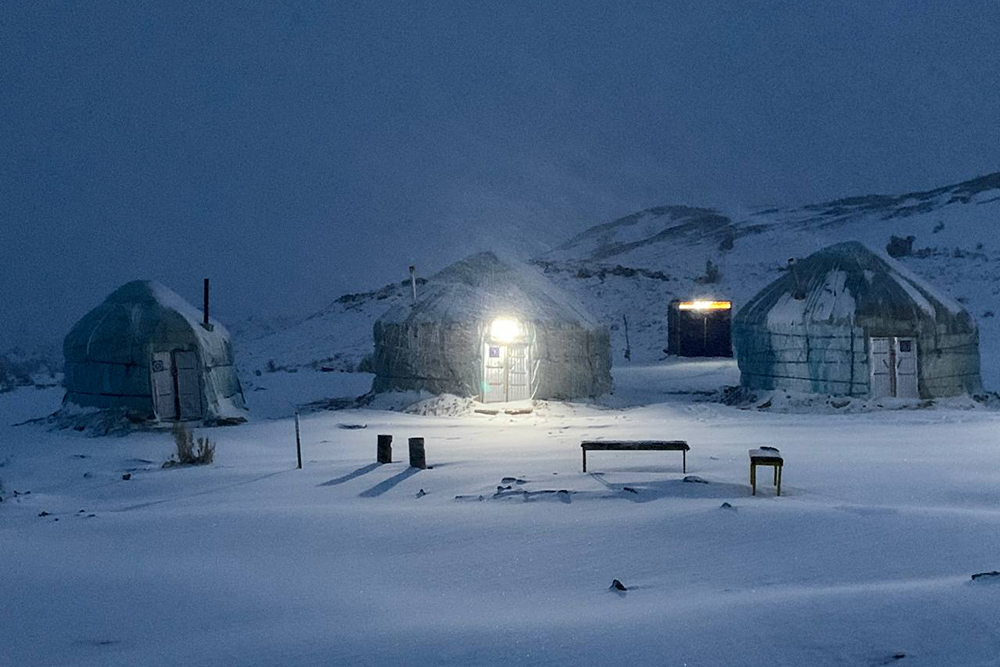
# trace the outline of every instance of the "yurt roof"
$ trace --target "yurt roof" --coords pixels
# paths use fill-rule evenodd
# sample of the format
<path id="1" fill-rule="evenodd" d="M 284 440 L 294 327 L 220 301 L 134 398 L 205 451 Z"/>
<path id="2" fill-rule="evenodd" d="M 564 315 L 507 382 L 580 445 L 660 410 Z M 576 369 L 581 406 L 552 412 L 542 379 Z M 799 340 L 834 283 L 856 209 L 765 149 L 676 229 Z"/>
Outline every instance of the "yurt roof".
<path id="1" fill-rule="evenodd" d="M 975 329 L 975 322 L 960 304 L 911 272 L 899 262 L 858 242 L 851 241 L 828 246 L 795 263 L 779 278 L 766 287 L 741 309 L 736 318 L 737 323 L 772 326 L 792 326 L 808 323 L 859 326 L 872 322 L 903 321 L 930 321 L 948 325 L 953 329 Z"/>
<path id="2" fill-rule="evenodd" d="M 580 302 L 557 287 L 540 272 L 515 260 L 501 259 L 492 252 L 482 252 L 465 258 L 447 267 L 433 276 L 419 289 L 416 302 L 396 305 L 380 318 L 381 323 L 448 323 L 484 321 L 500 316 L 516 317 L 524 321 L 539 322 L 572 322 L 589 329 L 601 326 Z"/>
<path id="3" fill-rule="evenodd" d="M 91 329 L 98 329 L 113 320 L 118 328 L 118 335 L 135 337 L 155 323 L 159 326 L 181 326 L 189 328 L 203 348 L 216 353 L 229 337 L 228 331 L 218 322 L 210 317 L 211 331 L 201 326 L 203 314 L 171 289 L 155 281 L 137 280 L 123 285 L 110 294 L 104 301 L 81 319 L 67 337 L 67 344 L 86 344 L 87 340 L 82 339 L 83 334 L 92 339 Z"/>

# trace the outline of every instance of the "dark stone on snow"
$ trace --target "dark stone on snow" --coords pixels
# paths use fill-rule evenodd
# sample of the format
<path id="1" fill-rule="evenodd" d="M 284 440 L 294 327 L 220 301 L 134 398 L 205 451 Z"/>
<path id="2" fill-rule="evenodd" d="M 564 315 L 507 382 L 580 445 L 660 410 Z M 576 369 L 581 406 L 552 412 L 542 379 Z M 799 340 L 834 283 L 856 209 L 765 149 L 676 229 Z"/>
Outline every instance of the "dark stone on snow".
<path id="1" fill-rule="evenodd" d="M 622 490 L 626 492 L 629 492 L 634 494 L 638 494 L 637 490 L 631 487 L 625 486 Z"/>
<path id="2" fill-rule="evenodd" d="M 710 483 L 706 480 L 697 476 L 690 475 L 684 477 L 682 481 L 688 483 L 707 484 Z"/>
<path id="3" fill-rule="evenodd" d="M 428 494 L 425 492 L 425 490 L 421 488 L 416 495 L 417 498 L 420 498 Z"/>
<path id="4" fill-rule="evenodd" d="M 628 590 L 624 584 L 618 579 L 614 579 L 609 589 L 615 591 L 624 592 Z"/>
<path id="5" fill-rule="evenodd" d="M 131 475 L 130 473 L 126 473 L 122 475 L 122 479 L 123 481 L 127 481 L 131 479 Z"/>
<path id="6" fill-rule="evenodd" d="M 41 517 L 45 517 L 50 515 L 51 514 L 44 510 L 40 512 L 39 512 L 38 516 Z"/>
<path id="7" fill-rule="evenodd" d="M 994 581 L 1000 583 L 1000 571 L 988 571 L 990 572 L 985 572 L 973 574 L 970 578 L 974 581 L 980 580 L 985 581 Z"/>
<path id="8" fill-rule="evenodd" d="M 720 506 L 721 509 L 730 510 L 735 511 L 736 509 L 733 505 L 728 502 L 723 502 Z"/>

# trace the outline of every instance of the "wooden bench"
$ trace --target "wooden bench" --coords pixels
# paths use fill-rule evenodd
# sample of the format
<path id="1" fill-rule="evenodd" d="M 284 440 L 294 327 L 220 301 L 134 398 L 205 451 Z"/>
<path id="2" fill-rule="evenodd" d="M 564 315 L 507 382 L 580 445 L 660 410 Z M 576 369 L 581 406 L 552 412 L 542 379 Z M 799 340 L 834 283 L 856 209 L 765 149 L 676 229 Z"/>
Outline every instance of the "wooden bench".
<path id="1" fill-rule="evenodd" d="M 776 487 L 776 495 L 781 496 L 781 481 L 783 464 L 783 460 L 778 449 L 771 447 L 763 447 L 755 449 L 749 450 L 750 462 L 750 474 L 752 490 L 752 495 L 756 495 L 756 470 L 757 466 L 772 466 L 774 469 L 774 483 Z"/>
<path id="2" fill-rule="evenodd" d="M 682 451 L 682 469 L 686 474 L 686 454 L 691 447 L 684 441 L 631 441 L 603 440 L 601 441 L 583 441 L 581 445 L 583 454 L 583 472 L 587 472 L 587 451 Z"/>

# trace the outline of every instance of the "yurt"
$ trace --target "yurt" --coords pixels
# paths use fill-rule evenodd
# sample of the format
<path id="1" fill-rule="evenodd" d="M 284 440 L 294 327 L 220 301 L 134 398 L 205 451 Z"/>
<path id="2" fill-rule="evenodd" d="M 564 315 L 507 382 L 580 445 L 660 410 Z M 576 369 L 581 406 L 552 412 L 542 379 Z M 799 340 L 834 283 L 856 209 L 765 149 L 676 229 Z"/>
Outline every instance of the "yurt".
<path id="1" fill-rule="evenodd" d="M 374 373 L 373 391 L 416 390 L 473 397 L 487 403 L 532 399 L 569 399 L 601 396 L 612 389 L 609 332 L 585 308 L 537 271 L 518 262 L 502 260 L 489 251 L 467 257 L 436 274 L 423 285 L 413 301 L 393 307 L 374 324 Z"/>
<path id="2" fill-rule="evenodd" d="M 220 423 L 244 420 L 246 409 L 229 335 L 223 326 L 207 317 L 207 311 L 203 314 L 174 292 L 160 284 L 148 281 L 133 281 L 119 288 L 75 325 L 64 340 L 66 403 L 84 407 L 122 410 L 134 418 L 164 422 L 197 421 Z"/>
<path id="3" fill-rule="evenodd" d="M 800 261 L 790 263 L 787 272 L 756 295 L 735 315 L 732 332 L 743 386 L 756 389 L 775 389 L 869 397 L 934 398 L 981 391 L 978 327 L 971 315 L 958 303 L 920 278 L 896 261 L 857 242 L 843 242 L 823 249 Z"/>

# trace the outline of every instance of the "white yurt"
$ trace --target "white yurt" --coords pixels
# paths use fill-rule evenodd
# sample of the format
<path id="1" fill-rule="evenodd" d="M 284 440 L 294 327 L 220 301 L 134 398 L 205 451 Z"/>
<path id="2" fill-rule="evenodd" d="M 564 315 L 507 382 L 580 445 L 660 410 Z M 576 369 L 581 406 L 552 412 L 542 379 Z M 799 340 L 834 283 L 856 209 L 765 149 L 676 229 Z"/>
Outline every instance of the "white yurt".
<path id="1" fill-rule="evenodd" d="M 743 386 L 758 389 L 782 388 L 797 391 L 870 397 L 935 398 L 981 391 L 979 337 L 976 322 L 965 308 L 896 261 L 855 241 L 831 245 L 790 266 L 781 277 L 763 289 L 737 313 L 733 325 L 733 338 Z"/>
<path id="2" fill-rule="evenodd" d="M 416 390 L 473 397 L 485 402 L 503 402 L 530 399 L 568 399 L 600 396 L 612 390 L 609 332 L 580 303 L 563 292 L 537 270 L 512 260 L 500 260 L 494 253 L 486 252 L 470 256 L 440 271 L 421 286 L 416 300 L 390 308 L 374 325 L 373 391 Z"/>

